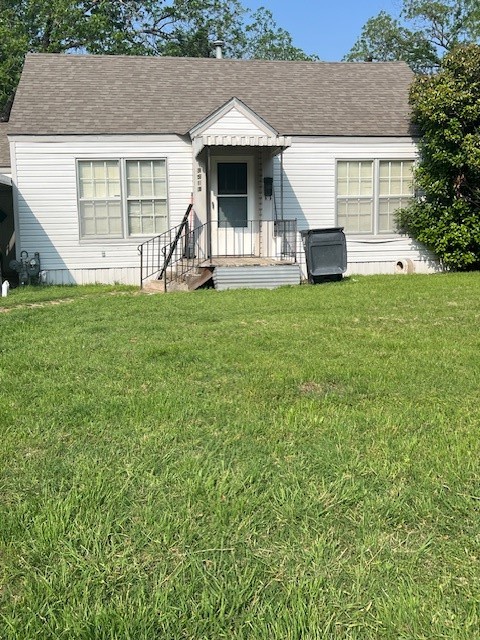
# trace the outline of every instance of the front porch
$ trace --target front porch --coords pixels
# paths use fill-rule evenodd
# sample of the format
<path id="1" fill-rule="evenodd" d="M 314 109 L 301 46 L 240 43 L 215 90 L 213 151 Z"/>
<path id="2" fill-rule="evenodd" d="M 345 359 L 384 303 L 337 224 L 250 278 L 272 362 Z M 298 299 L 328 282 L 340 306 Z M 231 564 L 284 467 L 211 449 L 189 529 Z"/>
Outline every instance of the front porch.
<path id="1" fill-rule="evenodd" d="M 297 263 L 298 234 L 296 220 L 285 220 L 283 209 L 283 153 L 291 144 L 291 139 L 281 135 L 240 100 L 233 98 L 223 106 L 202 120 L 189 131 L 192 144 L 192 165 L 194 179 L 192 201 L 180 225 L 141 245 L 142 280 L 153 277 L 163 279 L 166 291 L 170 282 L 186 280 L 187 276 L 192 288 L 203 285 L 210 279 L 219 287 L 220 280 L 247 286 L 261 282 L 266 286 L 276 286 L 300 281 L 300 269 Z M 279 156 L 280 183 L 276 195 L 274 184 L 274 161 Z"/>
<path id="2" fill-rule="evenodd" d="M 298 261 L 298 237 L 296 220 L 252 221 L 244 227 L 219 228 L 218 224 L 210 222 L 191 228 L 190 221 L 196 218 L 191 204 L 181 224 L 151 239 L 139 246 L 141 278 L 141 286 L 152 280 L 162 281 L 164 291 L 183 283 L 190 291 L 210 283 L 217 288 L 262 287 L 268 288 L 285 284 L 298 284 L 300 280 L 300 267 Z"/>

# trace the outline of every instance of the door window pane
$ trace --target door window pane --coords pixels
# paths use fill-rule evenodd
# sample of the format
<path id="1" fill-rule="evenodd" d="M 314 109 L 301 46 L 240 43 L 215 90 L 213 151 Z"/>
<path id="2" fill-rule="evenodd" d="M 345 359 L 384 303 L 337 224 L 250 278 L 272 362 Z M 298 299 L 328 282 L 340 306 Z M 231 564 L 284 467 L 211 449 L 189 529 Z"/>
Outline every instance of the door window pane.
<path id="1" fill-rule="evenodd" d="M 218 197 L 218 226 L 221 228 L 232 228 L 246 227 L 248 226 L 247 207 L 247 197 L 227 197 Z"/>
<path id="2" fill-rule="evenodd" d="M 240 195 L 247 194 L 247 163 L 233 163 L 218 163 L 218 195 Z"/>

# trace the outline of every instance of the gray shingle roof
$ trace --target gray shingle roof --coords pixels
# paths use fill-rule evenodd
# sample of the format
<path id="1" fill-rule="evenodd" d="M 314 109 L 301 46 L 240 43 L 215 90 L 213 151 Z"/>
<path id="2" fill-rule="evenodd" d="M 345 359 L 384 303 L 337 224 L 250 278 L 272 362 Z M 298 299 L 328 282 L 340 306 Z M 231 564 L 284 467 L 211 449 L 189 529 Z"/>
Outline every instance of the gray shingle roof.
<path id="1" fill-rule="evenodd" d="M 409 115 L 408 90 L 413 78 L 411 71 L 405 63 L 337 63 L 150 57 L 29 54 L 27 58 L 10 119 L 9 132 L 24 134 L 68 134 L 169 133 L 184 134 L 205 117 L 234 96 L 243 101 L 282 135 L 312 135 L 407 136 L 412 134 Z"/>
<path id="2" fill-rule="evenodd" d="M 10 166 L 10 161 L 9 142 L 7 137 L 7 133 L 8 123 L 0 123 L 0 167 L 5 168 Z"/>

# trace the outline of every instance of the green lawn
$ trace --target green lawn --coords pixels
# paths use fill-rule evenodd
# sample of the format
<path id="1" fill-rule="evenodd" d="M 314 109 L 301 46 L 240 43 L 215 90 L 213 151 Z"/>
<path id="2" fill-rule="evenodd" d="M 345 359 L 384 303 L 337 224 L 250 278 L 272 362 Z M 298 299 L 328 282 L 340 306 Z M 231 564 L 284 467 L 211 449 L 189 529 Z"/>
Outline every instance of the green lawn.
<path id="1" fill-rule="evenodd" d="M 443 275 L 353 278 L 340 283 L 262 291 L 200 292 L 146 296 L 128 288 L 44 288 L 13 291 L 0 308 L 0 362 L 0 638 L 217 640 L 406 639 L 480 638 L 480 408 L 480 273 Z"/>

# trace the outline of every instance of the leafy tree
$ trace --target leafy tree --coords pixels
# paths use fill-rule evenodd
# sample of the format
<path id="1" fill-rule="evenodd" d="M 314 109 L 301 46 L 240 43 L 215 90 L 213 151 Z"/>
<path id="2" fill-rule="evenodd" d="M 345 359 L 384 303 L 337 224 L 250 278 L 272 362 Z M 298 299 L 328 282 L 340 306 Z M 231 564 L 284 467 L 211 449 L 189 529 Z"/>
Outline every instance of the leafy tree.
<path id="1" fill-rule="evenodd" d="M 226 42 L 225 54 L 229 56 L 237 56 L 242 54 L 244 47 L 244 24 L 248 13 L 239 0 L 174 0 L 169 3 L 154 0 L 145 12 L 143 24 L 138 28 L 138 36 L 143 42 L 148 53 L 159 55 L 206 57 L 212 56 L 212 40 L 221 39 Z"/>
<path id="2" fill-rule="evenodd" d="M 57 53 L 70 52 L 207 57 L 212 55 L 211 40 L 221 38 L 226 41 L 225 55 L 233 57 L 257 57 L 291 59 L 308 59 L 304 52 L 293 46 L 290 34 L 276 25 L 271 13 L 263 8 L 252 14 L 237 0 L 0 0 L 0 110 L 8 111 L 9 102 L 18 81 L 26 52 L 44 52 Z"/>
<path id="3" fill-rule="evenodd" d="M 458 270 L 480 269 L 480 46 L 472 44 L 457 47 L 443 59 L 439 73 L 432 76 L 419 76 L 412 87 L 411 96 L 414 118 L 423 136 L 420 143 L 421 161 L 416 173 L 416 184 L 422 196 L 414 201 L 411 206 L 398 212 L 398 223 L 400 227 L 432 250 L 447 268 Z"/>
<path id="4" fill-rule="evenodd" d="M 285 30 L 277 26 L 271 11 L 261 6 L 251 17 L 251 20 L 246 24 L 245 31 L 245 37 L 243 46 L 242 57 L 271 60 L 309 60 L 318 59 L 318 57 L 308 55 L 300 49 L 294 46 L 291 35 Z"/>
<path id="5" fill-rule="evenodd" d="M 94 53 L 148 53 L 147 49 L 137 33 L 143 24 L 144 3 L 133 0 L 44 0 L 0 0 L 0 108 L 6 109 L 17 85 L 26 51 L 56 53 L 85 50 Z"/>
<path id="6" fill-rule="evenodd" d="M 480 33 L 480 3 L 476 0 L 403 0 L 403 8 L 397 18 L 383 12 L 367 21 L 359 38 L 345 58 L 350 61 L 367 60 L 379 61 L 402 60 L 406 62 L 417 72 L 430 72 L 438 68 L 444 54 L 459 44 L 478 41 Z"/>

